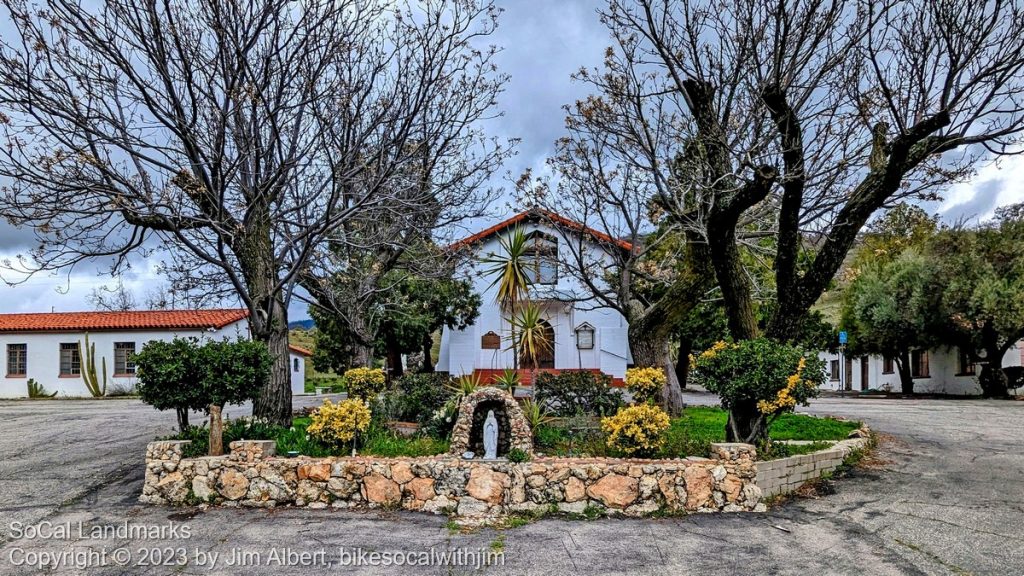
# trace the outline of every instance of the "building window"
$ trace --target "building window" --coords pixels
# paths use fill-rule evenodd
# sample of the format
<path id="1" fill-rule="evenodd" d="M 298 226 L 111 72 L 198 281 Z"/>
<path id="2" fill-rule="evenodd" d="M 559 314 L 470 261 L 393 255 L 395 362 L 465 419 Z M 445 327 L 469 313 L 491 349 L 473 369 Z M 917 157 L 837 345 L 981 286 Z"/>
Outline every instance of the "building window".
<path id="1" fill-rule="evenodd" d="M 77 376 L 81 374 L 81 363 L 79 343 L 60 343 L 60 376 Z"/>
<path id="2" fill-rule="evenodd" d="M 558 251 L 556 239 L 542 232 L 537 231 L 528 236 L 528 246 L 523 253 L 526 276 L 530 283 L 537 284 L 556 284 L 558 277 Z"/>
<path id="3" fill-rule="evenodd" d="M 830 381 L 839 381 L 840 377 L 840 360 L 831 360 L 830 365 Z"/>
<path id="4" fill-rule="evenodd" d="M 25 376 L 27 372 L 27 344 L 7 344 L 7 376 Z"/>
<path id="5" fill-rule="evenodd" d="M 293 362 L 293 371 L 295 372 L 299 372 L 299 359 L 294 357 Z"/>
<path id="6" fill-rule="evenodd" d="M 894 373 L 893 360 L 892 356 L 883 356 L 883 365 L 882 374 L 890 374 Z"/>
<path id="7" fill-rule="evenodd" d="M 916 350 L 911 353 L 911 374 L 913 378 L 930 378 L 929 365 L 929 358 L 927 350 Z"/>
<path id="8" fill-rule="evenodd" d="M 120 375 L 135 374 L 136 368 L 134 361 L 134 357 L 137 345 L 133 342 L 114 342 L 114 373 Z"/>
<path id="9" fill-rule="evenodd" d="M 975 365 L 971 356 L 968 352 L 962 349 L 958 348 L 958 366 L 957 375 L 960 376 L 975 375 Z"/>
<path id="10" fill-rule="evenodd" d="M 584 323 L 576 328 L 577 349 L 594 349 L 594 341 L 595 329 L 588 323 Z"/>

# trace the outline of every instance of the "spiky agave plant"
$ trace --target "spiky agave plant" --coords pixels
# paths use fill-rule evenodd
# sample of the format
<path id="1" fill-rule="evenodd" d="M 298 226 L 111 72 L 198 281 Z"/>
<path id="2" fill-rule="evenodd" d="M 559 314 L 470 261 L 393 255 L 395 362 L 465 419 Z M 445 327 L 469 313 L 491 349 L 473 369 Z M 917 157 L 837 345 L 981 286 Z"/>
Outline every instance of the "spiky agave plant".
<path id="1" fill-rule="evenodd" d="M 531 429 L 535 435 L 538 427 L 548 424 L 554 420 L 543 407 L 542 405 L 531 398 L 526 398 L 521 403 L 521 408 L 525 418 Z"/>
<path id="2" fill-rule="evenodd" d="M 514 395 L 517 387 L 521 382 L 521 378 L 518 371 L 511 369 L 505 369 L 502 373 L 494 377 L 493 383 L 497 387 L 505 390 Z"/>

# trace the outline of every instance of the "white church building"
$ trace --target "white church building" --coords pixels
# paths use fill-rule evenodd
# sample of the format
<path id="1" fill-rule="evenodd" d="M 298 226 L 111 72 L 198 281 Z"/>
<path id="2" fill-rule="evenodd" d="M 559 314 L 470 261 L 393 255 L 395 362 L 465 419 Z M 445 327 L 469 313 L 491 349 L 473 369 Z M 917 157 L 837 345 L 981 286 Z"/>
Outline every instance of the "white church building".
<path id="1" fill-rule="evenodd" d="M 0 398 L 28 398 L 28 379 L 43 386 L 47 394 L 57 393 L 57 397 L 90 397 L 82 372 L 85 368 L 82 356 L 86 334 L 95 352 L 94 359 L 98 378 L 102 384 L 103 376 L 99 374 L 105 361 L 108 391 L 115 387 L 130 389 L 134 387 L 136 369 L 132 356 L 148 342 L 156 340 L 169 341 L 176 337 L 195 337 L 201 340 L 235 339 L 249 336 L 248 311 L 244 309 L 207 309 L 110 312 L 65 312 L 0 314 L 0 350 L 4 352 L 5 375 L 0 381 Z M 305 379 L 305 359 L 311 352 L 295 346 L 290 346 L 289 361 L 292 394 L 303 394 Z"/>
<path id="2" fill-rule="evenodd" d="M 630 244 L 586 228 L 577 223 L 554 214 L 533 210 L 524 212 L 451 245 L 450 249 L 471 251 L 467 273 L 482 301 L 479 317 L 474 324 L 463 330 L 443 330 L 437 370 L 450 372 L 454 376 L 476 374 L 486 381 L 516 364 L 509 340 L 511 329 L 507 315 L 495 301 L 497 289 L 493 278 L 486 275 L 481 260 L 503 252 L 499 239 L 518 226 L 532 242 L 526 256 L 531 262 L 527 272 L 532 281 L 530 300 L 541 305 L 549 339 L 554 345 L 536 361 L 542 372 L 583 371 L 599 372 L 612 376 L 614 384 L 621 385 L 627 367 L 632 363 L 628 343 L 628 324 L 620 313 L 610 309 L 597 307 L 576 278 L 566 272 L 566 238 L 573 239 L 575 249 L 579 241 L 594 261 L 605 261 L 612 266 L 609 250 L 631 250 Z M 519 361 L 520 375 L 524 384 L 531 383 L 534 370 L 524 361 Z"/>

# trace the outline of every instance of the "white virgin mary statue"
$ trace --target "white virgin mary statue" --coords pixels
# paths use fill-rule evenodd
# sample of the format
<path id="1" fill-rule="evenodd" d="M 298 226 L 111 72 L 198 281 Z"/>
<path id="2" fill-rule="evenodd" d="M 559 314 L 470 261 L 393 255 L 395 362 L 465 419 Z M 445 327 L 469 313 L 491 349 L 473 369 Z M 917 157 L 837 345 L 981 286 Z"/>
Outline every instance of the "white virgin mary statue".
<path id="1" fill-rule="evenodd" d="M 498 430 L 498 424 L 493 411 L 489 409 L 483 428 L 484 459 L 497 459 Z"/>

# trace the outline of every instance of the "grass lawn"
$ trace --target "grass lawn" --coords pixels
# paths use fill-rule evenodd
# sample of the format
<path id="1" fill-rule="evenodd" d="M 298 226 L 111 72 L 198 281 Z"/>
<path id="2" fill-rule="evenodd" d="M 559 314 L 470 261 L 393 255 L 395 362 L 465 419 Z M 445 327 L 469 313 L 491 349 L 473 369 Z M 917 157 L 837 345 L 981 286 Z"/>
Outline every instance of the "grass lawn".
<path id="1" fill-rule="evenodd" d="M 666 442 L 658 457 L 667 458 L 677 458 L 689 456 L 706 456 L 711 442 L 725 442 L 726 412 L 720 408 L 710 407 L 688 407 L 681 417 L 673 419 L 666 435 Z M 785 414 L 776 419 L 768 431 L 772 440 L 802 440 L 819 441 L 813 444 L 798 446 L 774 444 L 772 454 L 764 454 L 768 458 L 812 452 L 827 447 L 822 441 L 846 439 L 849 432 L 860 427 L 860 422 L 844 421 L 798 414 Z M 575 433 L 575 437 L 564 429 L 556 427 L 546 427 L 537 432 L 537 442 L 541 451 L 547 454 L 564 456 L 586 454 L 593 456 L 609 457 L 618 456 L 604 444 L 604 439 L 598 434 Z"/>
<path id="2" fill-rule="evenodd" d="M 769 430 L 771 440 L 844 440 L 850 432 L 860 427 L 860 422 L 815 417 L 801 414 L 788 413 L 780 416 L 773 422 Z M 724 442 L 727 414 L 723 409 L 712 407 L 690 407 L 685 409 L 683 417 L 673 421 L 672 429 L 686 434 L 692 437 L 706 438 L 711 442 Z"/>

